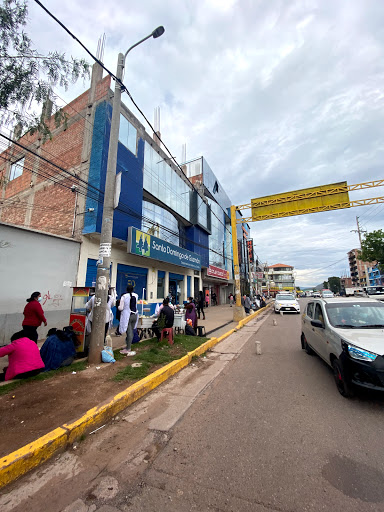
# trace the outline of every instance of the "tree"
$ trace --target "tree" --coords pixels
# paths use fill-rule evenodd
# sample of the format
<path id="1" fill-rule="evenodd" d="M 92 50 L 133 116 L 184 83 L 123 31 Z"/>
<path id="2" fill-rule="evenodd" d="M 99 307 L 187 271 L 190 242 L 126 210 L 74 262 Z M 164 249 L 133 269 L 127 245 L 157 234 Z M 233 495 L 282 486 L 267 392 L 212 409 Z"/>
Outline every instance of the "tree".
<path id="1" fill-rule="evenodd" d="M 32 128 L 41 132 L 50 133 L 42 115 L 28 114 L 28 121 L 25 116 L 25 111 L 32 103 L 43 104 L 48 98 L 52 101 L 56 110 L 54 114 L 57 127 L 66 118 L 62 110 L 57 108 L 53 91 L 53 87 L 57 85 L 67 88 L 70 82 L 75 83 L 80 77 L 85 78 L 89 76 L 89 64 L 83 59 L 66 58 L 65 54 L 52 51 L 45 55 L 41 55 L 33 47 L 32 41 L 24 30 L 27 24 L 27 17 L 28 13 L 27 0 L 4 0 L 0 10 L 0 110 L 4 124 L 18 123 L 20 130 Z"/>
<path id="2" fill-rule="evenodd" d="M 365 234 L 364 239 L 361 244 L 361 252 L 358 256 L 358 258 L 364 261 L 377 262 L 379 265 L 380 270 L 384 270 L 384 230 L 377 230 L 369 233 Z"/>
<path id="3" fill-rule="evenodd" d="M 334 276 L 328 278 L 329 288 L 333 293 L 339 293 L 341 289 L 341 281 L 339 277 Z"/>
<path id="4" fill-rule="evenodd" d="M 323 289 L 328 289 L 329 286 L 327 281 L 324 281 L 323 284 Z"/>

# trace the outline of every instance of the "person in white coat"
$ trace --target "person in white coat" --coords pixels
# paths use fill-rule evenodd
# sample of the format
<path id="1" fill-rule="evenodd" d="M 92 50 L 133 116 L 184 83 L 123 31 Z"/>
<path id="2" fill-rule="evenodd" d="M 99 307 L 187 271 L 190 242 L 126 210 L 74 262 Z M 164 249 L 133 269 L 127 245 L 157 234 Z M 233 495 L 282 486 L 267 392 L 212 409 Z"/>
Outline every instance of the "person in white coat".
<path id="1" fill-rule="evenodd" d="M 112 308 L 115 304 L 116 298 L 116 294 L 114 289 L 109 290 L 106 313 L 105 324 L 105 333 L 104 340 L 108 332 L 108 330 L 112 325 L 114 316 L 113 315 Z M 87 314 L 86 323 L 86 332 L 90 333 L 92 328 L 93 312 L 94 310 L 95 296 L 94 294 L 86 304 L 86 310 Z"/>
<path id="2" fill-rule="evenodd" d="M 122 312 L 121 313 L 119 328 L 120 333 L 122 334 L 126 332 L 126 348 L 119 352 L 128 356 L 133 356 L 137 353 L 131 350 L 131 346 L 134 335 L 134 329 L 136 329 L 138 324 L 139 315 L 137 307 L 138 299 L 138 295 L 132 291 L 134 290 L 133 285 L 127 285 L 127 292 L 121 297 L 118 309 Z"/>

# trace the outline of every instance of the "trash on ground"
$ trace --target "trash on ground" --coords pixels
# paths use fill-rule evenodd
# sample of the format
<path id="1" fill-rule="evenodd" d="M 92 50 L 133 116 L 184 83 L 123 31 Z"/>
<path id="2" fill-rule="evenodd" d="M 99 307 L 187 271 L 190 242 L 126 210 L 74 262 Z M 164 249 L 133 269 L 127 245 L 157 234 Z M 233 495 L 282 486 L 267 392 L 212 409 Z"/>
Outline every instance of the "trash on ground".
<path id="1" fill-rule="evenodd" d="M 96 370 L 98 370 L 102 367 L 98 366 L 97 365 Z"/>
<path id="2" fill-rule="evenodd" d="M 130 366 L 134 368 L 135 368 L 143 366 L 142 365 L 142 363 L 134 363 Z"/>
<path id="3" fill-rule="evenodd" d="M 73 375 L 77 373 L 76 371 L 72 371 L 72 373 Z"/>
<path id="4" fill-rule="evenodd" d="M 105 427 L 107 425 L 105 424 L 100 427 L 89 433 L 89 435 L 93 434 L 99 430 Z"/>

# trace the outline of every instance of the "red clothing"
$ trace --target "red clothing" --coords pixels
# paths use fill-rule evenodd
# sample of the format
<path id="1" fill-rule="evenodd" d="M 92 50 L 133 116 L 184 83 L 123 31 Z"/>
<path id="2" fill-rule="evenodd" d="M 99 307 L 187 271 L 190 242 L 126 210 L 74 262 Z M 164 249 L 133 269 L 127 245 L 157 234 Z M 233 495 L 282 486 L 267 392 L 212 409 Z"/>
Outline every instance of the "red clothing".
<path id="1" fill-rule="evenodd" d="M 39 349 L 34 341 L 33 341 L 28 338 L 24 337 L 17 340 L 15 340 L 8 345 L 0 348 L 0 358 L 8 354 L 9 364 L 5 376 L 5 381 L 10 380 L 19 374 L 38 369 L 44 368 L 44 363 L 41 358 Z"/>
<path id="2" fill-rule="evenodd" d="M 42 323 L 46 321 L 43 310 L 39 302 L 34 299 L 25 306 L 23 314 L 24 314 L 24 319 L 21 325 L 26 325 L 35 327 L 39 327 Z"/>

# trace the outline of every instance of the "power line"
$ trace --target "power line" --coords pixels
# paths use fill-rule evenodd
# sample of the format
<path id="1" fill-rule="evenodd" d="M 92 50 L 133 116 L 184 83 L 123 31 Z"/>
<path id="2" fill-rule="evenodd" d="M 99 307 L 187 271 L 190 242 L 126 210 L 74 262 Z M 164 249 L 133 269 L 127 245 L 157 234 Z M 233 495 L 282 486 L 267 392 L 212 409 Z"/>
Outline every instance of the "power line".
<path id="1" fill-rule="evenodd" d="M 98 59 L 92 53 L 67 27 L 44 6 L 39 0 L 34 1 L 51 17 L 77 42 L 81 45 L 84 50 L 91 56 L 93 60 L 99 64 L 113 79 L 119 83 L 122 92 L 126 92 L 128 96 L 139 112 L 143 117 L 153 132 L 156 133 L 154 128 L 143 112 L 137 104 L 129 91 L 123 83 L 122 80 L 118 79 L 109 69 L 105 67 L 103 63 Z M 159 136 L 158 139 L 164 147 L 170 156 L 170 158 L 184 175 L 183 170 L 174 157 L 162 139 Z M 219 221 L 223 225 L 225 230 L 227 230 L 229 234 L 231 234 L 230 230 L 226 226 L 216 215 L 213 211 L 212 213 Z M 192 182 L 190 182 L 194 190 L 198 193 L 197 189 Z"/>

